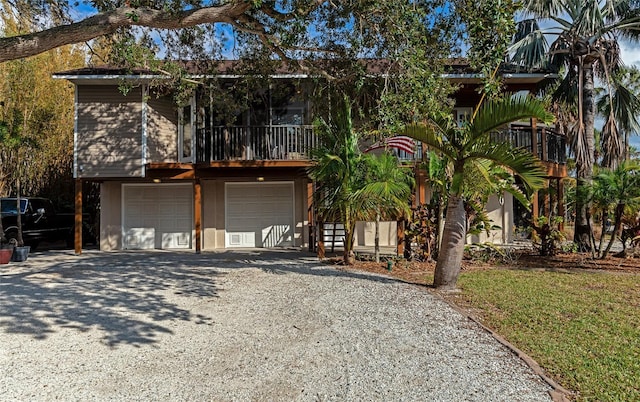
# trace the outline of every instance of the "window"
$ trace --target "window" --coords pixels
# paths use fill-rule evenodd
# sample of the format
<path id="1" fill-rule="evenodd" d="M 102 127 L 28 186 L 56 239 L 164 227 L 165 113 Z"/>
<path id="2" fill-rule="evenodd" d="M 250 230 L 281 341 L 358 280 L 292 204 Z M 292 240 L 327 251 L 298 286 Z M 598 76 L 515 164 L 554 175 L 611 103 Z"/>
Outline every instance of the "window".
<path id="1" fill-rule="evenodd" d="M 17 204 L 16 199 L 4 199 L 0 201 L 0 209 L 2 214 L 10 214 L 8 215 L 16 214 L 17 208 Z M 21 199 L 20 202 L 21 213 L 23 214 L 26 212 L 27 204 L 27 199 Z"/>
<path id="2" fill-rule="evenodd" d="M 454 108 L 454 116 L 459 127 L 460 127 L 466 122 L 470 121 L 473 111 L 473 109 L 468 107 L 463 107 L 465 108 Z"/>
<path id="3" fill-rule="evenodd" d="M 179 145 L 179 158 L 180 162 L 193 162 L 194 136 L 194 109 L 193 104 L 196 99 L 192 98 L 191 103 L 178 109 L 178 117 L 179 123 L 178 127 Z"/>

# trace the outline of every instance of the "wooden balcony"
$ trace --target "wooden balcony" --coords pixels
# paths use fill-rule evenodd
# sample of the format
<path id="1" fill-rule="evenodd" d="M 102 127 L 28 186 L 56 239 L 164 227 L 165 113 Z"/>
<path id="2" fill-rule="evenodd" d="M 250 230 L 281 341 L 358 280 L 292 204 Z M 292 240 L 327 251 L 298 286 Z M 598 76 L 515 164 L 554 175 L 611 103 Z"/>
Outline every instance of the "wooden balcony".
<path id="1" fill-rule="evenodd" d="M 269 126 L 217 126 L 210 129 L 202 129 L 197 133 L 196 154 L 197 162 L 240 161 L 281 161 L 310 160 L 310 151 L 317 145 L 318 141 L 311 125 L 271 125 Z"/>
<path id="2" fill-rule="evenodd" d="M 557 133 L 549 128 L 543 127 L 536 128 L 536 135 L 533 135 L 533 128 L 529 126 L 512 125 L 509 129 L 491 134 L 491 139 L 496 142 L 510 142 L 513 146 L 524 148 L 538 157 L 541 161 L 564 165 L 567 159 L 566 148 L 566 137 Z"/>

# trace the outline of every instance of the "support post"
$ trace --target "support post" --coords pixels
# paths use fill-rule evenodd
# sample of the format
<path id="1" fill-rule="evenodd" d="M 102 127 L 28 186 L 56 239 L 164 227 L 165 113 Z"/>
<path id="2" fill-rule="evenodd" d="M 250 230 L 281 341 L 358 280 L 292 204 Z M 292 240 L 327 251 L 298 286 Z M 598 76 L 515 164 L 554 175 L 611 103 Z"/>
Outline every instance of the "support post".
<path id="1" fill-rule="evenodd" d="M 82 188 L 83 184 L 82 179 L 77 178 L 75 181 L 75 208 L 74 231 L 74 250 L 76 255 L 80 255 L 82 252 L 82 228 L 83 224 L 82 219 L 83 212 L 82 197 Z"/>
<path id="2" fill-rule="evenodd" d="M 538 152 L 538 142 L 537 123 L 537 119 L 535 118 L 531 118 L 530 122 L 531 128 L 531 132 L 532 138 L 531 136 L 532 144 L 532 154 L 540 159 L 542 159 L 542 154 Z"/>
<path id="3" fill-rule="evenodd" d="M 314 222 L 314 214 L 313 207 L 314 209 L 313 198 L 313 182 L 307 180 L 307 189 L 306 187 L 307 195 L 307 204 L 308 214 L 307 218 L 308 226 L 308 250 L 311 252 L 315 251 L 316 246 L 315 229 L 313 224 Z"/>
<path id="4" fill-rule="evenodd" d="M 539 216 L 538 193 L 538 191 L 536 191 L 533 196 L 532 203 L 532 219 L 535 224 Z"/>
<path id="5" fill-rule="evenodd" d="M 398 220 L 397 223 L 397 256 L 400 257 L 404 257 L 405 237 L 405 230 L 404 225 L 405 221 L 403 220 Z"/>
<path id="6" fill-rule="evenodd" d="M 558 215 L 563 218 L 561 223 L 560 221 L 559 229 L 564 232 L 565 217 L 564 194 L 564 184 L 562 178 L 557 178 L 557 189 L 558 211 Z"/>
<path id="7" fill-rule="evenodd" d="M 541 133 L 542 153 L 541 160 L 544 161 L 548 161 L 548 155 L 547 136 L 545 128 L 542 128 Z"/>
<path id="8" fill-rule="evenodd" d="M 201 185 L 200 179 L 196 177 L 194 184 L 194 209 L 195 231 L 195 249 L 197 254 L 201 253 L 202 241 L 201 243 L 202 215 Z"/>
<path id="9" fill-rule="evenodd" d="M 424 205 L 426 202 L 426 190 L 425 181 L 426 175 L 424 170 L 416 166 L 415 178 L 416 176 L 416 200 L 418 205 Z"/>

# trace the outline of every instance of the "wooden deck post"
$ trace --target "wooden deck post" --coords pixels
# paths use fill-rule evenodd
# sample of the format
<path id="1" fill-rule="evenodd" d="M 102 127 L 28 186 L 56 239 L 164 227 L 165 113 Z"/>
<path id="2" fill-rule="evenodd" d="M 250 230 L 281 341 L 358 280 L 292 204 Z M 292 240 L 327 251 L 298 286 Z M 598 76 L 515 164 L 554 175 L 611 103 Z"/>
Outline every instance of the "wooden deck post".
<path id="1" fill-rule="evenodd" d="M 307 218 L 308 226 L 308 250 L 311 252 L 315 251 L 316 245 L 315 231 L 314 224 L 314 219 L 315 219 L 313 210 L 314 206 L 313 201 L 313 181 L 307 181 L 307 189 L 306 187 L 307 195 L 307 208 L 308 214 Z"/>
<path id="2" fill-rule="evenodd" d="M 564 193 L 564 184 L 562 178 L 557 178 L 557 193 L 558 211 L 558 215 L 563 219 L 559 225 L 559 230 L 564 231 L 565 218 Z"/>
<path id="3" fill-rule="evenodd" d="M 417 202 L 418 205 L 424 205 L 426 202 L 426 188 L 425 183 L 426 175 L 424 170 L 416 166 L 415 176 L 416 180 L 416 198 L 414 202 L 415 203 Z"/>
<path id="4" fill-rule="evenodd" d="M 83 183 L 82 179 L 77 178 L 75 181 L 75 208 L 74 231 L 74 250 L 76 255 L 80 255 L 82 252 L 82 228 L 83 224 L 82 219 L 83 212 L 82 197 L 83 199 L 82 192 Z"/>
<path id="5" fill-rule="evenodd" d="M 531 126 L 531 130 L 532 150 L 533 155 L 541 159 L 542 155 L 538 153 L 538 145 L 537 124 L 537 119 L 535 118 L 531 118 L 530 122 Z"/>
<path id="6" fill-rule="evenodd" d="M 400 257 L 404 257 L 405 227 L 404 228 L 405 221 L 403 220 L 398 220 L 397 223 L 397 256 Z"/>
<path id="7" fill-rule="evenodd" d="M 194 209 L 195 231 L 195 250 L 197 254 L 201 253 L 202 243 L 201 239 L 202 219 L 202 211 L 201 188 L 201 183 L 199 178 L 196 178 L 194 182 Z"/>

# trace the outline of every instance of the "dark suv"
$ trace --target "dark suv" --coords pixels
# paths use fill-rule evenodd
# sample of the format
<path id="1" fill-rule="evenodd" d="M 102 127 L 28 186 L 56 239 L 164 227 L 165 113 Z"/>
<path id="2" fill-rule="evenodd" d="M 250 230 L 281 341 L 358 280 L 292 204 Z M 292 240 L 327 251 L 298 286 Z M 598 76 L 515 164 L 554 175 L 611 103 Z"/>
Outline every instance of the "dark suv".
<path id="1" fill-rule="evenodd" d="M 73 239 L 74 219 L 73 214 L 57 214 L 51 201 L 45 198 L 31 197 L 25 197 L 20 199 L 20 208 L 22 224 L 23 239 L 26 244 L 36 247 L 40 241 L 54 241 L 65 240 L 68 242 Z M 17 202 L 16 198 L 0 198 L 0 206 L 2 225 L 7 241 L 13 238 L 17 238 L 18 233 L 17 220 Z"/>

